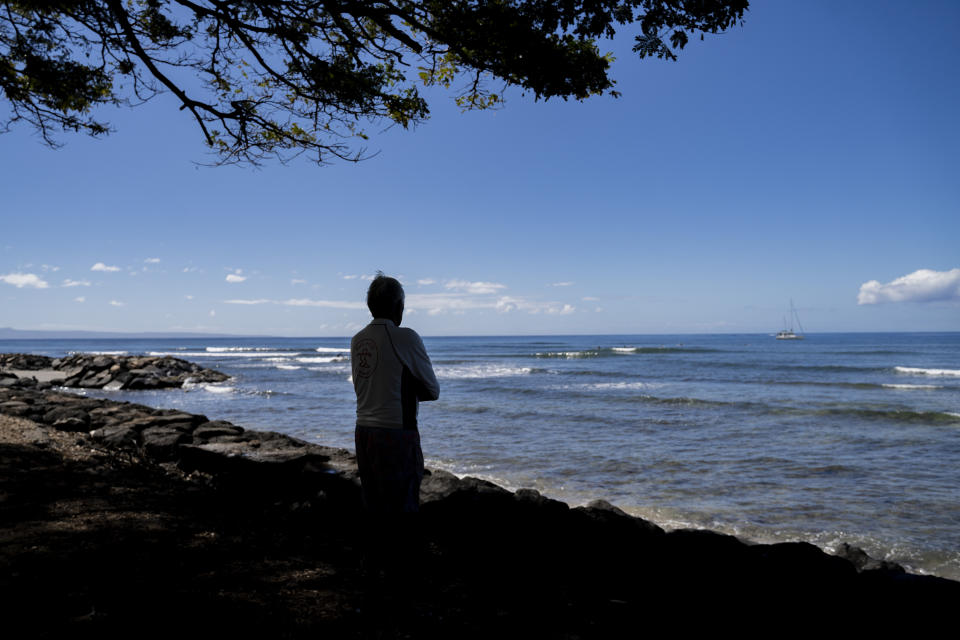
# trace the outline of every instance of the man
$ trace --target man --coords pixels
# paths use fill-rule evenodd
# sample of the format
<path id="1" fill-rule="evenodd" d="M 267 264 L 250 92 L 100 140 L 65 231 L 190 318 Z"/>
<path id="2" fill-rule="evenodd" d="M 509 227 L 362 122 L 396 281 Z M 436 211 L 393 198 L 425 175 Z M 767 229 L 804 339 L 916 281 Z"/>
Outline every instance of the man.
<path id="1" fill-rule="evenodd" d="M 367 305 L 373 317 L 371 323 L 354 336 L 351 342 L 352 373 L 357 399 L 357 414 L 355 438 L 364 505 L 370 515 L 377 516 L 415 512 L 419 510 L 419 491 L 424 467 L 417 422 L 418 402 L 438 399 L 439 387 L 430 361 L 419 334 L 408 328 L 400 328 L 404 307 L 404 292 L 400 282 L 379 272 L 368 288 Z"/>

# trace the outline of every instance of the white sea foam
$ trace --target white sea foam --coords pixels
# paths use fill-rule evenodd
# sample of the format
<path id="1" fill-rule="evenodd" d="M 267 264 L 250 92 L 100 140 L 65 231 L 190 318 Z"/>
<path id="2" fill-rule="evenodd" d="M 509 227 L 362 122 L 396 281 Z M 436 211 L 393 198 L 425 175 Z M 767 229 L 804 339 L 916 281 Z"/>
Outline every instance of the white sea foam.
<path id="1" fill-rule="evenodd" d="M 292 365 L 279 364 L 275 367 L 278 369 L 285 370 L 298 370 L 302 368 L 300 366 Z"/>
<path id="2" fill-rule="evenodd" d="M 72 355 L 75 354 L 102 355 L 126 355 L 130 352 L 126 351 L 71 351 L 67 353 Z"/>
<path id="3" fill-rule="evenodd" d="M 947 376 L 960 377 L 960 369 L 934 369 L 897 366 L 893 368 L 899 373 L 916 375 Z"/>
<path id="4" fill-rule="evenodd" d="M 637 351 L 637 347 L 612 347 L 611 350 L 615 352 L 622 353 L 634 353 Z"/>
<path id="5" fill-rule="evenodd" d="M 636 381 L 635 381 L 622 381 L 618 382 L 590 383 L 582 385 L 582 388 L 594 390 L 627 390 L 650 389 L 662 387 L 662 384 Z"/>
<path id="6" fill-rule="evenodd" d="M 275 349 L 268 347 L 207 347 L 204 349 L 208 352 L 222 353 L 225 352 L 254 352 L 271 351 Z"/>
<path id="7" fill-rule="evenodd" d="M 532 369 L 528 367 L 514 367 L 491 364 L 477 364 L 479 365 L 461 366 L 437 366 L 436 373 L 438 378 L 453 379 L 469 379 L 503 377 L 508 377 L 524 375 L 531 373 Z"/>
<path id="8" fill-rule="evenodd" d="M 319 363 L 342 362 L 346 361 L 348 358 L 341 356 L 331 356 L 329 357 L 297 357 L 295 361 L 306 363 Z"/>
<path id="9" fill-rule="evenodd" d="M 323 367 L 319 366 L 309 366 L 305 368 L 310 371 L 322 372 L 327 374 L 334 373 L 346 373 L 350 371 L 350 367 L 348 366 L 345 367 L 341 366 L 327 366 Z"/>
<path id="10" fill-rule="evenodd" d="M 885 388 L 900 389 L 940 389 L 944 387 L 936 385 L 910 384 L 882 384 L 881 386 Z"/>
<path id="11" fill-rule="evenodd" d="M 569 351 L 565 352 L 539 352 L 535 354 L 536 357 L 543 358 L 564 358 L 569 359 L 594 357 L 599 354 L 595 351 Z"/>
<path id="12" fill-rule="evenodd" d="M 314 350 L 317 352 L 324 353 L 350 353 L 350 347 L 342 348 L 318 347 Z"/>
<path id="13" fill-rule="evenodd" d="M 205 383 L 196 383 L 189 380 L 182 383 L 182 389 L 187 391 L 202 390 L 218 394 L 231 393 L 235 391 L 235 387 L 218 385 Z"/>
<path id="14" fill-rule="evenodd" d="M 288 356 L 296 355 L 296 353 L 270 352 L 259 352 L 255 353 L 245 352 L 166 352 L 152 351 L 147 354 L 153 356 L 174 356 L 183 358 L 188 357 L 247 357 Z"/>

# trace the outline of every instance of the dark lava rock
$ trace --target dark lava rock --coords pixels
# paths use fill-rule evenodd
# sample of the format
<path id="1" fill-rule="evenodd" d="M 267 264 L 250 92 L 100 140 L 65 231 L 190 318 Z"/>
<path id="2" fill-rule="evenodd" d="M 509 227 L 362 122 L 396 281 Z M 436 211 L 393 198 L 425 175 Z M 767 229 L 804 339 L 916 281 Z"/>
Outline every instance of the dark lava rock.
<path id="1" fill-rule="evenodd" d="M 0 353 L 0 369 L 29 370 L 36 370 L 52 368 L 52 359 L 45 356 L 29 354 L 7 353 Z"/>
<path id="2" fill-rule="evenodd" d="M 139 442 L 138 431 L 123 424 L 115 424 L 91 431 L 89 435 L 95 441 L 104 443 L 104 444 L 126 450 L 135 449 L 139 448 Z"/>
<path id="3" fill-rule="evenodd" d="M 887 571 L 898 573 L 904 573 L 905 569 L 900 565 L 896 563 L 884 560 L 880 560 L 870 557 L 862 548 L 845 543 L 841 543 L 835 552 L 836 555 L 847 560 L 859 571 L 872 571 L 876 570 Z"/>
<path id="4" fill-rule="evenodd" d="M 165 426 L 154 426 L 144 429 L 140 434 L 143 449 L 147 455 L 159 460 L 172 460 L 176 458 L 178 445 L 191 440 L 188 429 L 191 423 L 177 423 Z"/>
<path id="5" fill-rule="evenodd" d="M 195 442 L 203 443 L 218 442 L 234 442 L 238 441 L 244 432 L 243 428 L 228 422 L 219 420 L 204 423 L 197 427 L 192 434 Z"/>
<path id="6" fill-rule="evenodd" d="M 865 611 L 864 607 L 923 606 L 960 602 L 960 582 L 906 573 L 896 566 L 877 562 L 855 547 L 843 547 L 838 558 L 804 542 L 752 546 L 732 536 L 702 530 L 665 531 L 602 500 L 572 509 L 529 488 L 513 493 L 486 480 L 427 470 L 421 488 L 421 531 L 442 556 L 434 560 L 434 578 L 454 569 L 453 584 L 471 584 L 473 597 L 486 603 L 480 609 L 496 617 L 506 601 L 515 612 L 520 602 L 557 619 L 558 632 L 587 617 L 601 626 L 582 629 L 578 635 L 551 632 L 543 637 L 608 637 L 625 624 L 636 624 L 637 610 L 654 617 L 689 613 L 705 625 L 748 620 L 759 611 L 795 616 L 835 603 L 836 611 Z M 241 519 L 256 516 L 271 524 L 257 536 L 290 535 L 289 523 L 296 521 L 312 536 L 319 526 L 329 531 L 361 521 L 359 484 L 354 456 L 349 451 L 319 446 L 280 433 L 251 431 L 225 421 L 208 421 L 205 416 L 59 392 L 22 388 L 0 388 L 0 413 L 26 417 L 65 431 L 89 430 L 89 447 L 136 453 L 128 458 L 142 469 L 175 469 L 205 481 L 203 486 L 217 492 L 217 505 L 230 504 Z M 860 625 L 863 619 L 858 613 L 847 620 Z"/>
<path id="7" fill-rule="evenodd" d="M 1 370 L 29 370 L 34 371 L 46 369 L 64 372 L 64 378 L 54 381 L 65 387 L 76 388 L 105 388 L 109 390 L 138 390 L 182 387 L 186 382 L 201 383 L 221 382 L 230 379 L 228 375 L 171 356 L 121 356 L 98 354 L 77 353 L 58 359 L 28 354 L 0 354 L 0 387 L 13 387 L 36 386 L 36 380 L 26 377 L 11 380 L 11 374 Z M 48 383 L 40 383 L 46 387 Z"/>

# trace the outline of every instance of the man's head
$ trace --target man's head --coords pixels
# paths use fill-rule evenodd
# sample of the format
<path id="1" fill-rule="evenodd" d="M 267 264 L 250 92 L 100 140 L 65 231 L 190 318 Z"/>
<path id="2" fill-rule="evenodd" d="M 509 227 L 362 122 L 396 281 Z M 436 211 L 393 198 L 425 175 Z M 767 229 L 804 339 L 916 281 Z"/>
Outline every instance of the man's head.
<path id="1" fill-rule="evenodd" d="M 385 318 L 393 320 L 397 326 L 401 325 L 405 296 L 404 291 L 399 281 L 393 278 L 385 276 L 382 271 L 378 271 L 376 276 L 369 286 L 367 294 L 367 305 L 374 318 Z"/>

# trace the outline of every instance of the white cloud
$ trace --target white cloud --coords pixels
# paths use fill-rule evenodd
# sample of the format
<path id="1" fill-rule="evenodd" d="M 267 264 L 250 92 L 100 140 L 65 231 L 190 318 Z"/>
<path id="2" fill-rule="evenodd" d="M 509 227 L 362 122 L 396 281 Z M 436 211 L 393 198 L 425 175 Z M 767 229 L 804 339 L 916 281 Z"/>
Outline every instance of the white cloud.
<path id="1" fill-rule="evenodd" d="M 291 280 L 291 285 L 303 284 L 307 284 L 307 280 L 303 279 L 296 279 L 296 278 Z"/>
<path id="2" fill-rule="evenodd" d="M 209 316 L 211 317 L 215 317 L 216 315 L 216 314 L 215 310 L 210 310 L 209 312 Z"/>
<path id="3" fill-rule="evenodd" d="M 571 281 L 565 281 L 563 282 L 559 282 L 553 283 L 549 286 L 558 287 L 565 287 L 574 285 L 575 283 Z"/>
<path id="4" fill-rule="evenodd" d="M 948 271 L 940 272 L 928 269 L 920 269 L 882 285 L 877 279 L 861 284 L 857 300 L 859 305 L 875 304 L 887 302 L 926 302 L 948 300 L 960 300 L 960 267 Z"/>
<path id="5" fill-rule="evenodd" d="M 247 278 L 243 276 L 231 273 L 226 276 L 226 282 L 231 283 L 239 283 L 244 282 Z"/>
<path id="6" fill-rule="evenodd" d="M 290 299 L 283 301 L 278 301 L 275 303 L 287 306 L 307 306 L 344 309 L 365 309 L 366 305 L 362 302 L 344 301 L 316 300 L 302 298 L 300 299 Z"/>
<path id="7" fill-rule="evenodd" d="M 91 267 L 90 271 L 111 272 L 117 272 L 121 270 L 121 268 L 117 266 L 113 266 L 107 265 L 102 262 L 98 262 Z"/>
<path id="8" fill-rule="evenodd" d="M 119 301 L 115 300 L 111 300 L 109 303 L 111 306 L 120 307 L 126 306 L 126 303 Z"/>
<path id="9" fill-rule="evenodd" d="M 152 264 L 157 264 L 161 262 L 162 261 L 158 258 L 148 258 L 144 260 L 145 263 Z"/>
<path id="10" fill-rule="evenodd" d="M 86 300 L 84 296 L 79 296 L 75 298 L 74 297 L 74 302 L 82 303 Z"/>
<path id="11" fill-rule="evenodd" d="M 591 296 L 586 296 L 581 298 L 582 301 L 599 301 L 599 298 Z"/>
<path id="12" fill-rule="evenodd" d="M 266 299 L 236 299 L 224 300 L 223 302 L 227 304 L 252 305 L 273 304 L 286 306 L 303 307 L 317 307 L 341 309 L 366 309 L 366 305 L 363 302 L 327 300 L 318 300 L 303 298 L 297 299 L 278 300 Z"/>
<path id="13" fill-rule="evenodd" d="M 11 273 L 4 275 L 0 275 L 0 280 L 18 288 L 29 287 L 37 288 L 41 289 L 49 287 L 48 283 L 35 274 L 31 273 Z"/>
<path id="14" fill-rule="evenodd" d="M 91 286 L 90 281 L 84 280 L 79 280 L 65 279 L 62 284 L 61 287 Z"/>
<path id="15" fill-rule="evenodd" d="M 572 305 L 549 301 L 545 302 L 535 301 L 519 296 L 510 296 L 470 295 L 454 293 L 434 293 L 430 294 L 411 294 L 406 297 L 406 307 L 408 312 L 425 312 L 431 316 L 447 313 L 460 314 L 473 310 L 491 309 L 503 313 L 518 311 L 535 314 L 542 313 L 565 315 L 575 312 L 576 308 Z"/>
<path id="16" fill-rule="evenodd" d="M 429 278 L 425 278 L 417 280 L 417 284 L 423 286 L 428 286 L 436 283 L 437 281 L 435 279 Z"/>
<path id="17" fill-rule="evenodd" d="M 194 298 L 194 296 L 192 295 L 185 295 L 185 299 L 189 300 L 193 300 Z"/>
<path id="18" fill-rule="evenodd" d="M 406 296 L 405 305 L 408 310 L 425 311 L 430 315 L 435 315 L 446 312 L 457 312 L 474 309 L 495 308 L 496 302 L 489 298 L 474 298 L 462 295 L 447 293 L 434 293 L 432 294 L 413 294 Z"/>
<path id="19" fill-rule="evenodd" d="M 197 267 L 184 267 L 182 270 L 183 273 L 186 273 L 197 272 L 201 270 Z"/>
<path id="20" fill-rule="evenodd" d="M 61 267 L 52 265 L 42 264 L 40 268 L 44 271 L 51 271 L 55 272 L 60 270 L 60 268 Z"/>
<path id="21" fill-rule="evenodd" d="M 531 314 L 546 313 L 550 314 L 567 315 L 576 311 L 575 307 L 568 304 L 562 304 L 555 302 L 546 302 L 532 301 L 521 297 L 511 296 L 502 296 L 497 299 L 495 307 L 499 312 L 504 313 L 515 311 L 523 311 Z"/>
<path id="22" fill-rule="evenodd" d="M 445 283 L 444 288 L 476 295 L 493 294 L 507 287 L 502 284 L 490 282 L 473 282 L 461 280 L 450 280 Z"/>

